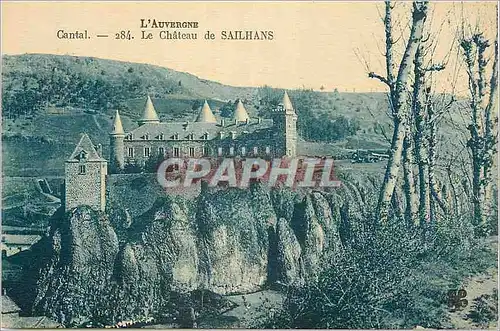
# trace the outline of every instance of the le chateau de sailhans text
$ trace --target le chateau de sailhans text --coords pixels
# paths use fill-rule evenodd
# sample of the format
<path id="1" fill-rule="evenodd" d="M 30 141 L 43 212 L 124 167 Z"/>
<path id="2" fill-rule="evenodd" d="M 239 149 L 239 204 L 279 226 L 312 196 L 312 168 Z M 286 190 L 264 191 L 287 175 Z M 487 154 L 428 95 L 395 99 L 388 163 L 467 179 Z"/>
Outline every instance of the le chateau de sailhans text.
<path id="1" fill-rule="evenodd" d="M 90 29 L 63 29 L 57 30 L 56 35 L 57 39 L 80 40 L 86 40 L 96 38 L 107 38 L 121 40 L 154 40 L 158 39 L 163 40 L 196 40 L 203 39 L 207 40 L 248 41 L 272 41 L 275 37 L 275 30 L 254 28 L 242 30 L 225 29 L 218 31 L 212 31 L 209 29 L 202 30 L 198 21 L 168 21 L 151 18 L 141 18 L 139 21 L 139 30 L 129 30 L 125 29 L 116 31 L 93 31 Z"/>

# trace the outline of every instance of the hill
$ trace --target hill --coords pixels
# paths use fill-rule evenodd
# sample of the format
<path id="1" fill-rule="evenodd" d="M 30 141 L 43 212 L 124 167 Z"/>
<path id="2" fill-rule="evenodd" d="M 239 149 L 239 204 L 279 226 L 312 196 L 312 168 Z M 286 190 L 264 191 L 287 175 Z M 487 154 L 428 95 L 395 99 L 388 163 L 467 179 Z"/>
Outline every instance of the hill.
<path id="1" fill-rule="evenodd" d="M 70 154 L 81 132 L 88 132 L 96 144 L 101 143 L 106 154 L 114 110 L 119 108 L 126 131 L 135 128 L 135 120 L 141 115 L 146 94 L 150 94 L 162 120 L 190 121 L 195 119 L 199 107 L 204 99 L 208 100 L 217 117 L 228 116 L 236 99 L 242 99 L 251 116 L 267 116 L 268 111 L 280 100 L 283 90 L 267 87 L 234 87 L 202 79 L 188 73 L 180 72 L 158 66 L 85 57 L 33 54 L 3 56 L 2 97 L 4 175 L 27 176 L 62 175 L 65 156 Z M 322 93 L 302 89 L 289 92 L 299 115 L 299 130 L 302 146 L 298 149 L 319 155 L 338 153 L 339 148 L 385 148 L 387 144 L 380 132 L 380 127 L 389 126 L 385 112 L 387 106 L 385 94 L 379 93 Z"/>

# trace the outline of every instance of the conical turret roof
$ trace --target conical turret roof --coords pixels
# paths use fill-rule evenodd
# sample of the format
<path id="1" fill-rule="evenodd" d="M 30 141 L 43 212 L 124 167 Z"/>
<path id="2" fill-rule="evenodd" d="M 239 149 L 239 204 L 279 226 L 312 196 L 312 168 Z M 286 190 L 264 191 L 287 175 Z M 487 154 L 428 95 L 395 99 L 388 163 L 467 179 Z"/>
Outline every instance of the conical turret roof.
<path id="1" fill-rule="evenodd" d="M 214 115 L 209 106 L 207 101 L 205 100 L 203 107 L 202 107 L 200 112 L 197 117 L 196 122 L 214 123 L 218 122 L 217 121 Z"/>
<path id="2" fill-rule="evenodd" d="M 238 102 L 235 110 L 233 116 L 233 120 L 240 122 L 243 122 L 250 118 L 241 100 L 238 100 Z"/>
<path id="3" fill-rule="evenodd" d="M 113 131 L 110 133 L 113 135 L 123 135 L 125 134 L 122 123 L 120 115 L 118 110 L 116 110 L 114 122 L 113 127 Z"/>
<path id="4" fill-rule="evenodd" d="M 292 110 L 294 109 L 290 99 L 287 92 L 285 90 L 284 95 L 282 101 L 282 103 L 284 107 L 285 110 Z"/>
<path id="5" fill-rule="evenodd" d="M 101 157 L 100 157 L 98 153 L 90 139 L 88 135 L 84 133 L 81 138 L 75 149 L 67 161 L 80 161 L 83 157 L 87 161 L 106 161 Z"/>
<path id="6" fill-rule="evenodd" d="M 149 95 L 148 95 L 144 111 L 142 116 L 138 121 L 139 125 L 141 125 L 147 123 L 158 123 L 160 122 L 157 114 L 152 101 Z"/>

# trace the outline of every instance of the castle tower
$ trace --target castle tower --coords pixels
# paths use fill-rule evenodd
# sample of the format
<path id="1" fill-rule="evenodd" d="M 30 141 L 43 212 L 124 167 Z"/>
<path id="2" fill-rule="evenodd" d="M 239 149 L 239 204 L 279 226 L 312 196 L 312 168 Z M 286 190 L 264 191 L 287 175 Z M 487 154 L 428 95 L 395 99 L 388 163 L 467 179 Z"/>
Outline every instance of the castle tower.
<path id="1" fill-rule="evenodd" d="M 65 210 L 67 211 L 75 207 L 82 205 L 87 205 L 94 209 L 104 211 L 106 204 L 106 189 L 105 181 L 107 173 L 107 161 L 99 155 L 87 134 L 82 134 L 80 141 L 71 155 L 65 163 Z"/>
<path id="2" fill-rule="evenodd" d="M 118 172 L 124 169 L 124 140 L 125 134 L 122 123 L 120 115 L 118 110 L 116 110 L 112 133 L 110 133 L 110 172 Z"/>
<path id="3" fill-rule="evenodd" d="M 218 122 L 217 121 L 209 106 L 207 101 L 205 100 L 203 107 L 202 107 L 200 112 L 197 117 L 196 122 L 214 123 Z"/>
<path id="4" fill-rule="evenodd" d="M 249 120 L 249 116 L 241 100 L 238 100 L 238 102 L 235 110 L 233 116 L 233 121 L 236 122 L 243 122 L 247 121 L 248 118 Z"/>
<path id="5" fill-rule="evenodd" d="M 278 107 L 273 113 L 273 119 L 276 129 L 277 138 L 276 143 L 278 144 L 277 148 L 281 151 L 283 155 L 290 157 L 297 156 L 297 115 L 286 91 L 285 92 L 282 101 L 278 106 Z"/>
<path id="6" fill-rule="evenodd" d="M 142 117 L 138 120 L 138 124 L 141 125 L 148 123 L 160 123 L 160 121 L 157 114 L 152 101 L 149 95 L 148 95 L 144 111 Z"/>

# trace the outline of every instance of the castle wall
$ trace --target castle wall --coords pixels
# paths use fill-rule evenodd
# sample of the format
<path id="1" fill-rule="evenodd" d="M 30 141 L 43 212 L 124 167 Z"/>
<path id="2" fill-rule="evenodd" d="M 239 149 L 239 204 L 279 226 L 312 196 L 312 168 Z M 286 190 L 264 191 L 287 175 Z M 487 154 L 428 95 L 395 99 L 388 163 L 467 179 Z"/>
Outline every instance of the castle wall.
<path id="1" fill-rule="evenodd" d="M 144 174 L 112 174 L 107 177 L 107 200 L 108 208 L 113 209 L 120 209 L 127 210 L 131 217 L 135 217 L 139 216 L 152 208 L 157 199 L 172 194 L 179 194 L 188 199 L 197 197 L 200 192 L 200 184 L 194 184 L 187 188 L 181 187 L 177 190 L 167 190 L 158 183 L 156 173 Z"/>
<path id="2" fill-rule="evenodd" d="M 105 182 L 107 171 L 107 163 L 98 161 L 89 161 L 87 162 L 67 162 L 65 166 L 65 209 L 67 210 L 82 205 L 87 205 L 97 210 L 104 210 L 106 202 L 105 187 Z M 85 174 L 80 174 L 80 165 L 85 165 Z"/>
<path id="3" fill-rule="evenodd" d="M 154 157 L 158 155 L 160 148 L 163 148 L 165 157 L 175 157 L 186 158 L 193 157 L 197 158 L 204 157 L 220 157 L 243 156 L 250 156 L 266 158 L 271 157 L 282 157 L 285 153 L 285 136 L 283 132 L 276 132 L 271 128 L 245 134 L 236 135 L 234 140 L 229 132 L 226 132 L 222 138 L 216 137 L 210 140 L 162 140 L 124 141 L 123 150 L 125 164 L 135 164 L 144 165 L 148 157 L 143 153 L 146 147 L 150 148 L 150 157 Z M 174 148 L 179 148 L 179 155 L 174 155 Z M 129 148 L 133 148 L 133 157 L 129 156 Z M 190 148 L 194 148 L 194 155 L 190 155 Z M 219 155 L 219 148 L 222 148 L 222 155 Z M 258 149 L 256 154 L 253 152 L 255 147 Z M 208 154 L 203 153 L 208 151 Z"/>

